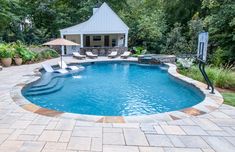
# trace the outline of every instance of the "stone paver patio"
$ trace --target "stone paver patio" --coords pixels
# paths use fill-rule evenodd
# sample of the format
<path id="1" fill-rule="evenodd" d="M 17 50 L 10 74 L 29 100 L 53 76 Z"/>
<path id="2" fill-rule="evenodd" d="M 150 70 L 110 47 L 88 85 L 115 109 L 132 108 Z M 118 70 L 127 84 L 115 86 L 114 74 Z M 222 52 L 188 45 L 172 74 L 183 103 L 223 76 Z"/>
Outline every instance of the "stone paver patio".
<path id="1" fill-rule="evenodd" d="M 31 65 L 15 66 L 8 68 L 4 68 L 0 73 L 0 152 L 89 152 L 87 151 L 97 152 L 176 152 L 186 151 L 193 152 L 212 152 L 216 151 L 221 152 L 235 152 L 235 108 L 224 104 L 217 109 L 210 113 L 198 116 L 177 120 L 164 122 L 154 123 L 97 123 L 81 121 L 70 119 L 43 116 L 25 110 L 13 102 L 10 92 L 13 87 L 21 81 L 32 75 L 35 68 L 40 67 L 40 64 L 35 64 Z M 59 59 L 53 59 L 45 62 L 52 64 L 56 64 Z M 77 60 L 65 56 L 64 60 L 77 62 Z"/>

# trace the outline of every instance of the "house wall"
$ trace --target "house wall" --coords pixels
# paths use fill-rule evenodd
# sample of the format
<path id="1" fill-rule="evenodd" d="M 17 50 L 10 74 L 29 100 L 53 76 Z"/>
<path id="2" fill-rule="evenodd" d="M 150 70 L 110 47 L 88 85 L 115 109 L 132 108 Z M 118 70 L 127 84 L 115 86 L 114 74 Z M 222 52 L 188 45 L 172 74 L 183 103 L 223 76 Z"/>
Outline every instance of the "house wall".
<path id="1" fill-rule="evenodd" d="M 109 43 L 111 48 L 112 46 L 112 40 L 115 39 L 116 41 L 116 47 L 118 43 L 117 44 L 118 40 L 118 35 L 110 35 Z"/>
<path id="2" fill-rule="evenodd" d="M 66 39 L 67 39 L 76 43 L 80 44 L 80 35 L 66 35 Z"/>
<path id="3" fill-rule="evenodd" d="M 73 54 L 71 53 L 76 52 L 80 51 L 80 46 L 66 46 L 65 49 L 66 54 Z M 78 44 L 80 44 L 81 40 L 80 42 L 80 35 L 66 35 L 65 37 L 66 39 L 74 42 Z"/>
<path id="4" fill-rule="evenodd" d="M 98 46 L 104 46 L 104 35 L 101 35 L 101 39 L 101 41 L 93 41 L 93 36 L 100 36 L 100 35 L 89 35 L 90 37 L 90 45 L 91 47 Z M 85 45 L 87 44 L 85 43 L 84 43 Z"/>
<path id="5" fill-rule="evenodd" d="M 90 47 L 99 46 L 103 47 L 104 45 L 105 39 L 105 35 L 89 35 L 90 37 Z M 116 41 L 116 45 L 114 46 L 124 46 L 124 38 L 124 34 L 110 34 L 109 37 L 109 47 L 112 47 L 112 41 L 114 40 Z M 101 36 L 101 40 L 99 41 L 93 41 L 93 36 Z M 84 46 L 86 46 L 86 40 L 85 38 L 86 34 L 84 37 Z M 121 39 L 122 37 L 123 39 Z"/>
<path id="6" fill-rule="evenodd" d="M 122 47 L 124 47 L 124 39 L 125 35 L 123 34 L 109 34 L 109 47 L 113 47 L 112 45 L 112 41 L 115 40 L 115 46 Z M 89 35 L 87 36 L 90 36 L 90 47 L 98 46 L 100 47 L 104 47 L 105 37 L 105 35 Z M 72 41 L 76 43 L 81 44 L 80 37 L 80 35 L 65 35 L 65 38 L 68 40 Z M 72 52 L 75 52 L 80 51 L 80 46 L 66 46 L 65 49 L 66 54 L 72 54 Z M 101 36 L 101 40 L 99 41 L 93 41 L 93 36 Z M 83 35 L 83 42 L 85 48 L 86 46 L 86 37 L 87 35 Z"/>
<path id="7" fill-rule="evenodd" d="M 122 47 L 123 47 L 125 43 L 124 39 L 125 35 L 124 34 L 122 35 L 118 35 L 118 39 L 117 37 L 118 42 L 116 43 L 118 43 L 117 46 Z"/>

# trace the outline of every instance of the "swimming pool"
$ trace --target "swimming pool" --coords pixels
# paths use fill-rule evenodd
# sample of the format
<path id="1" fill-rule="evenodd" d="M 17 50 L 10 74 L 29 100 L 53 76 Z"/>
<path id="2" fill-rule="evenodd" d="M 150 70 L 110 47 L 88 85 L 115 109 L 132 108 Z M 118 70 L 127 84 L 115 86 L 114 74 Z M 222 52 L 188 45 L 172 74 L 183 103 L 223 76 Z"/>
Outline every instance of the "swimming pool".
<path id="1" fill-rule="evenodd" d="M 147 115 L 177 110 L 193 106 L 197 104 L 203 100 L 205 96 L 197 89 L 190 85 L 172 77 L 167 71 L 168 67 L 164 65 L 144 65 L 132 62 L 96 62 L 94 63 L 88 63 L 84 64 L 85 70 L 67 75 L 63 75 L 52 73 L 44 73 L 40 80 L 27 86 L 22 90 L 22 94 L 30 101 L 35 104 L 45 108 L 58 111 L 91 115 L 110 116 L 132 116 Z"/>

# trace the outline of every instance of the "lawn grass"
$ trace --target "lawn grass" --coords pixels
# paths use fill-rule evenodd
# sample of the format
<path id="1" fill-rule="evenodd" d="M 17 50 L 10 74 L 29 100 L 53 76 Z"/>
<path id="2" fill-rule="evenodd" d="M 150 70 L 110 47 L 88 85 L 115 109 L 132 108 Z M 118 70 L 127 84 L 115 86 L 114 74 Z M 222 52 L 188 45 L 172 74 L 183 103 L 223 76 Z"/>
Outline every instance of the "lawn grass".
<path id="1" fill-rule="evenodd" d="M 235 93 L 231 92 L 227 92 L 225 93 L 221 93 L 224 99 L 224 103 L 232 106 L 235 106 Z"/>

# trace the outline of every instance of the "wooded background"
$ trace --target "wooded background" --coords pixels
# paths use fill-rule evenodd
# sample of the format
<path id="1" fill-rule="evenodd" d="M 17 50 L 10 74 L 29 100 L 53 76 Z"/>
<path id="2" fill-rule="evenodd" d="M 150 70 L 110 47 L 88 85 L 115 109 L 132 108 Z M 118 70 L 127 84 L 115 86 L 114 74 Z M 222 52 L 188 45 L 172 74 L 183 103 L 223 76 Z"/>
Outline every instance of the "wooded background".
<path id="1" fill-rule="evenodd" d="M 197 37 L 199 32 L 205 31 L 209 31 L 209 62 L 215 65 L 233 64 L 235 60 L 235 0 L 106 0 L 105 2 L 117 13 L 130 28 L 129 35 L 129 46 L 143 46 L 151 53 L 178 54 L 192 54 L 196 53 L 197 43 Z M 0 0 L 0 42 L 13 42 L 19 40 L 27 44 L 40 44 L 52 38 L 60 37 L 59 33 L 59 29 L 71 26 L 82 22 L 88 19 L 92 14 L 92 8 L 102 4 L 105 0 L 17 0 Z"/>

